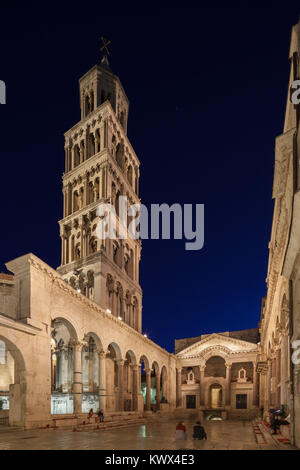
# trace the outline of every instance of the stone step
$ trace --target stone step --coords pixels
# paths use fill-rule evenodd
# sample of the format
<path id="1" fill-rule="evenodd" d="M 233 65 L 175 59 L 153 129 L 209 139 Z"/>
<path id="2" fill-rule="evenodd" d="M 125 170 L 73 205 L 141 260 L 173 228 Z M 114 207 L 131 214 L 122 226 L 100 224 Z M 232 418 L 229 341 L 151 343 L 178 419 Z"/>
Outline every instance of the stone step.
<path id="1" fill-rule="evenodd" d="M 147 422 L 145 418 L 141 418 L 137 419 L 125 419 L 117 421 L 118 420 L 100 423 L 94 424 L 96 423 L 81 424 L 75 427 L 74 428 L 73 430 L 78 432 L 83 431 L 95 431 L 116 428 L 126 427 L 128 426 L 145 424 Z"/>
<path id="2" fill-rule="evenodd" d="M 252 421 L 252 425 L 256 440 L 258 444 L 266 444 L 266 441 L 263 433 L 261 427 L 258 422 L 254 421 Z"/>

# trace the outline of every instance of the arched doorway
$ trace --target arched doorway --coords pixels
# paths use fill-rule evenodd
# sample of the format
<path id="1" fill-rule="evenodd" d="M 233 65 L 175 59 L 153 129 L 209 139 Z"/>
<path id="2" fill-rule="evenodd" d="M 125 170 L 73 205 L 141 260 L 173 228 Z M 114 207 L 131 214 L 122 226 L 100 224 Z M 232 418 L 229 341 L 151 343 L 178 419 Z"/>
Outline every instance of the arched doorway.
<path id="1" fill-rule="evenodd" d="M 0 335 L 0 425 L 24 425 L 25 417 L 26 384 L 25 371 L 25 363 L 22 355 L 18 348 L 10 341 L 6 338 Z"/>
<path id="2" fill-rule="evenodd" d="M 58 318 L 52 322 L 51 355 L 51 414 L 72 414 L 74 410 L 73 381 L 74 383 L 74 346 L 77 340 L 77 336 L 74 328 L 66 319 Z"/>
<path id="3" fill-rule="evenodd" d="M 91 334 L 85 335 L 85 343 L 82 349 L 82 413 L 88 413 L 91 408 L 96 412 L 99 408 L 99 349 L 94 338 Z"/>
<path id="4" fill-rule="evenodd" d="M 151 398 L 151 371 L 149 363 L 149 361 L 146 356 L 142 355 L 139 362 L 140 364 L 141 375 L 140 376 L 140 391 L 143 398 L 143 402 L 144 408 L 147 412 L 148 411 L 150 410 Z"/>
<path id="5" fill-rule="evenodd" d="M 122 359 L 120 348 L 115 342 L 109 344 L 106 357 L 106 374 L 107 396 L 107 411 L 124 411 L 124 362 Z"/>
<path id="6" fill-rule="evenodd" d="M 169 397 L 168 388 L 168 376 L 166 366 L 163 366 L 161 372 L 161 403 L 168 403 L 168 395 Z"/>
<path id="7" fill-rule="evenodd" d="M 159 410 L 160 409 L 161 389 L 161 379 L 160 374 L 159 367 L 156 361 L 154 361 L 152 365 L 151 382 L 151 404 L 155 410 Z"/>
<path id="8" fill-rule="evenodd" d="M 126 354 L 125 358 L 124 369 L 124 393 L 125 391 L 124 398 L 124 411 L 138 411 L 138 387 L 137 366 L 135 354 L 130 349 Z"/>
<path id="9" fill-rule="evenodd" d="M 222 407 L 223 399 L 223 390 L 221 385 L 217 383 L 210 385 L 209 394 L 209 399 L 210 407 L 215 409 L 220 408 Z"/>

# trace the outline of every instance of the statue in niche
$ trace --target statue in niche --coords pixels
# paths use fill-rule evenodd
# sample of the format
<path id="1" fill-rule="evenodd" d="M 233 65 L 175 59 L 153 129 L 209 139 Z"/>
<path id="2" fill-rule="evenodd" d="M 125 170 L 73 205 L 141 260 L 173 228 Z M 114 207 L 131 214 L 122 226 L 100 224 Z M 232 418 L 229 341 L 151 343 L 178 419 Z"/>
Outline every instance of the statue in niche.
<path id="1" fill-rule="evenodd" d="M 80 259 L 81 252 L 80 251 L 80 247 L 78 244 L 75 249 L 75 259 Z"/>
<path id="2" fill-rule="evenodd" d="M 244 368 L 241 368 L 238 373 L 238 377 L 237 382 L 241 383 L 245 383 L 247 382 L 247 378 L 246 371 Z"/>
<path id="3" fill-rule="evenodd" d="M 96 253 L 97 251 L 97 240 L 94 238 L 92 238 L 90 242 L 90 253 Z"/>
<path id="4" fill-rule="evenodd" d="M 114 281 L 111 275 L 109 273 L 107 276 L 107 280 L 106 284 L 109 292 L 112 293 L 114 290 Z"/>
<path id="5" fill-rule="evenodd" d="M 195 384 L 195 378 L 194 373 L 191 369 L 189 372 L 188 370 L 187 377 L 187 384 Z"/>
<path id="6" fill-rule="evenodd" d="M 88 281 L 87 280 L 88 287 L 93 287 L 94 285 L 94 273 L 92 271 L 88 271 L 87 275 Z"/>
<path id="7" fill-rule="evenodd" d="M 84 191 L 82 187 L 80 191 L 79 202 L 79 209 L 83 208 L 84 206 Z"/>

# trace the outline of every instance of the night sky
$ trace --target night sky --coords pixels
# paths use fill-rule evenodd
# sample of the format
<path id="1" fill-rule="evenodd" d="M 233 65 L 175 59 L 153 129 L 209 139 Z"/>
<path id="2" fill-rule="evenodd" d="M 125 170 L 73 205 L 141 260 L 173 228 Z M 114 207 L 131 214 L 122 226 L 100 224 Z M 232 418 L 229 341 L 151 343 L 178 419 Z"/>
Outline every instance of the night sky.
<path id="1" fill-rule="evenodd" d="M 299 20 L 300 2 L 258 9 L 248 6 L 251 2 L 243 2 L 243 8 L 162 8 L 152 4 L 142 10 L 129 2 L 108 7 L 106 2 L 84 3 L 80 8 L 74 3 L 63 2 L 48 7 L 41 3 L 27 2 L 21 6 L 0 7 L 0 79 L 7 83 L 7 104 L 0 106 L 1 131 L 1 243 L 0 270 L 5 271 L 4 263 L 31 251 L 55 269 L 60 263 L 60 243 L 58 221 L 62 216 L 61 176 L 64 170 L 64 132 L 80 120 L 78 79 L 100 60 L 101 34 L 112 41 L 110 63 L 113 72 L 120 77 L 130 102 L 128 136 L 141 162 L 140 194 L 143 203 L 205 203 L 205 245 L 201 251 L 184 251 L 184 241 L 147 240 L 142 243 L 141 282 L 143 290 L 143 331 L 172 353 L 175 339 L 209 333 L 256 327 L 259 320 L 261 299 L 266 293 L 266 275 L 273 206 L 272 189 L 275 137 L 282 132 L 289 71 L 288 53 L 291 27 Z"/>

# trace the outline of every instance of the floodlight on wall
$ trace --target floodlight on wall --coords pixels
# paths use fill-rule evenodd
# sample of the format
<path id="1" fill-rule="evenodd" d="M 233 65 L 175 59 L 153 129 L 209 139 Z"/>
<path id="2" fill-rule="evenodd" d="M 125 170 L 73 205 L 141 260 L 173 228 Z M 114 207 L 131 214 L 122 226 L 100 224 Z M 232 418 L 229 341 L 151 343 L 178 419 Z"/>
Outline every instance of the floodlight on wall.
<path id="1" fill-rule="evenodd" d="M 148 335 L 146 334 L 142 335 L 147 338 L 148 338 Z"/>
<path id="2" fill-rule="evenodd" d="M 81 290 L 79 289 L 76 290 L 78 291 L 76 292 L 81 293 Z"/>
<path id="3" fill-rule="evenodd" d="M 106 309 L 106 313 L 107 313 L 111 314 L 111 310 L 110 309 Z"/>
<path id="4" fill-rule="evenodd" d="M 121 316 L 119 316 L 118 319 L 122 321 L 123 320 Z"/>

